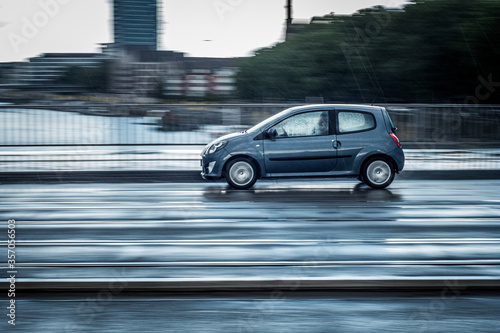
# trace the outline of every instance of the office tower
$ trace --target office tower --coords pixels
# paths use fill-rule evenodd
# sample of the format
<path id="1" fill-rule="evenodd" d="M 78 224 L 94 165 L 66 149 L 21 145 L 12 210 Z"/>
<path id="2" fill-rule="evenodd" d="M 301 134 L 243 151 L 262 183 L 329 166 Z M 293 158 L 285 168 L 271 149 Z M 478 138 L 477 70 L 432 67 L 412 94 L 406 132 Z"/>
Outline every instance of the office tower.
<path id="1" fill-rule="evenodd" d="M 150 49 L 154 50 L 158 50 L 158 39 L 160 24 L 159 16 L 160 0 L 113 0 L 114 42 L 116 46 L 141 45 L 146 46 Z"/>

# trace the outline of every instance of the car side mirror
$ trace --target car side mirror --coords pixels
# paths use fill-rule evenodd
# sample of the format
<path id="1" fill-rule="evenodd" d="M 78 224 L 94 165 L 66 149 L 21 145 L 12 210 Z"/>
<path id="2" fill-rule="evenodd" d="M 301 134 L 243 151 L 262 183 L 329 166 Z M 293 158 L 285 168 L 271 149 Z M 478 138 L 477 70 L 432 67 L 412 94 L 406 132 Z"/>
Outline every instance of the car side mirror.
<path id="1" fill-rule="evenodd" d="M 274 140 L 276 138 L 277 134 L 277 130 L 273 127 L 266 131 L 266 135 L 268 139 Z"/>

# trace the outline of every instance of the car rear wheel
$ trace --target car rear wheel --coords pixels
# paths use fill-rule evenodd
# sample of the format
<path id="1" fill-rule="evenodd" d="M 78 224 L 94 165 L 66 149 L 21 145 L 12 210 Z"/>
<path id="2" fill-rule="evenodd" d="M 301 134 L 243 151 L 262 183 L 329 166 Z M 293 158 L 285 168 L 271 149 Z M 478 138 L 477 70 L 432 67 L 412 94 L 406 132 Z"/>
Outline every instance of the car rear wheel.
<path id="1" fill-rule="evenodd" d="M 227 183 L 232 187 L 236 189 L 246 189 L 250 188 L 254 185 L 257 180 L 257 171 L 255 166 L 253 162 L 245 158 L 236 158 L 228 164 L 226 169 L 225 176 Z"/>
<path id="2" fill-rule="evenodd" d="M 378 157 L 370 160 L 364 165 L 362 173 L 362 178 L 365 183 L 369 186 L 373 188 L 384 188 L 390 185 L 394 179 L 395 175 L 395 171 L 393 167 L 390 162 L 386 159 L 382 157 Z"/>

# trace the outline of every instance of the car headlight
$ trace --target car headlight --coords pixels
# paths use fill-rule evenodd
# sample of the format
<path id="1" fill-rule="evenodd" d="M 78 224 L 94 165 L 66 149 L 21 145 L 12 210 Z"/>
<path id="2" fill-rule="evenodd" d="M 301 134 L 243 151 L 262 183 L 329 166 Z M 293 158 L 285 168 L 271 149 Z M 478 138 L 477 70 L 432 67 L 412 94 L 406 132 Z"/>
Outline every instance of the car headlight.
<path id="1" fill-rule="evenodd" d="M 215 143 L 208 149 L 207 154 L 212 154 L 220 150 L 226 146 L 227 142 L 228 141 L 220 141 L 216 143 Z"/>

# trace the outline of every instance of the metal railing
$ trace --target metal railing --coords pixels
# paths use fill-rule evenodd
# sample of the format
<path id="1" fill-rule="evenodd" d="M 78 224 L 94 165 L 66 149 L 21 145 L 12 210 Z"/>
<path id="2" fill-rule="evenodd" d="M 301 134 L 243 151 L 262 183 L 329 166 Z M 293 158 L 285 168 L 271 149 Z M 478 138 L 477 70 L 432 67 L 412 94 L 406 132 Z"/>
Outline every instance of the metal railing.
<path id="1" fill-rule="evenodd" d="M 297 104 L 174 104 L 170 105 L 74 104 L 66 105 L 0 105 L 0 171 L 33 171 L 56 170 L 61 171 L 84 170 L 179 170 L 199 168 L 199 154 L 205 144 L 219 136 L 245 129 L 278 112 Z M 461 163 L 464 168 L 500 168 L 500 156 L 495 148 L 500 148 L 500 106 L 485 106 L 469 107 L 462 105 L 385 105 L 398 129 L 398 136 L 407 150 L 409 159 L 415 162 L 414 167 L 429 165 L 431 159 L 437 169 L 441 164 L 452 168 Z"/>

